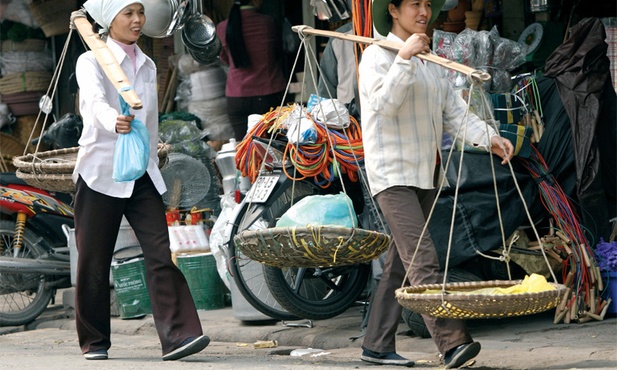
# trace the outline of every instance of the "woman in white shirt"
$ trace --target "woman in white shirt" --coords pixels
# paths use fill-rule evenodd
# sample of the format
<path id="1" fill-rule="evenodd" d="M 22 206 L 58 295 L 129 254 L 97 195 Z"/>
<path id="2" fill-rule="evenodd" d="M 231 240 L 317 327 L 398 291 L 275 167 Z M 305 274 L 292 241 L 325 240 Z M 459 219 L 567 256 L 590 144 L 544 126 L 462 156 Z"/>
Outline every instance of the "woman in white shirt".
<path id="1" fill-rule="evenodd" d="M 361 120 L 367 175 L 370 188 L 384 214 L 393 239 L 387 255 L 382 278 L 376 291 L 363 344 L 362 360 L 379 364 L 413 366 L 414 362 L 396 354 L 395 339 L 402 308 L 395 299 L 394 291 L 401 286 L 436 194 L 435 187 L 443 174 L 441 163 L 441 139 L 444 130 L 454 136 L 464 120 L 466 104 L 451 88 L 442 67 L 416 58 L 417 54 L 430 52 L 426 28 L 436 17 L 446 0 L 374 0 L 373 5 L 373 19 L 376 30 L 390 41 L 395 41 L 403 44 L 398 53 L 372 44 L 364 51 L 359 68 L 359 83 L 361 107 Z M 462 320 L 444 319 L 424 316 L 425 323 L 443 357 L 446 368 L 458 368 L 480 352 L 480 344 L 472 340 Z M 410 285 L 441 283 L 442 277 L 433 241 L 428 233 L 423 237 L 408 278 Z M 502 158 L 502 165 L 508 162 L 513 152 L 512 144 L 501 137 L 476 116 L 470 115 L 467 129 L 466 144 L 490 150 Z"/>
<path id="2" fill-rule="evenodd" d="M 163 360 L 175 360 L 202 350 L 209 344 L 209 338 L 203 334 L 199 317 L 183 273 L 172 263 L 164 205 L 161 194 L 167 190 L 157 165 L 158 119 L 158 106 L 156 84 L 156 67 L 151 59 L 142 52 L 136 44 L 145 21 L 144 7 L 141 0 L 87 0 L 83 6 L 107 36 L 106 44 L 133 86 L 144 107 L 127 116 L 121 114 L 119 94 L 98 63 L 92 51 L 87 51 L 79 57 L 76 66 L 76 75 L 80 90 L 79 104 L 84 126 L 73 178 L 76 184 L 75 207 L 75 232 L 78 255 L 75 304 L 76 326 L 80 346 L 85 358 L 91 360 L 107 359 L 110 346 L 110 298 L 109 275 L 117 236 L 123 216 L 128 220 L 142 247 L 146 271 L 146 280 L 155 323 L 162 347 Z M 149 132 L 150 150 L 146 173 L 136 181 L 116 182 L 112 178 L 114 149 L 119 136 L 130 132 L 132 119 L 138 119 L 145 124 Z"/>

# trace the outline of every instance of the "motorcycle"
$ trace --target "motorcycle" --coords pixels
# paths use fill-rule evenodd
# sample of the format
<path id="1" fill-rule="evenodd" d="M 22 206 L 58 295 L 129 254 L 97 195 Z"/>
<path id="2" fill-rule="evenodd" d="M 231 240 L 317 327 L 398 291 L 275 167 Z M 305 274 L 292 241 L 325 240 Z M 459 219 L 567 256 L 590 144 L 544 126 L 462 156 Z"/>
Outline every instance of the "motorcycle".
<path id="1" fill-rule="evenodd" d="M 288 177 L 283 167 L 287 166 L 288 172 L 294 170 L 283 159 L 284 141 L 274 141 L 270 144 L 262 138 L 254 137 L 253 142 L 258 150 L 260 158 L 265 158 L 267 173 L 261 174 L 241 201 L 230 220 L 232 226 L 227 248 L 229 259 L 229 270 L 239 291 L 250 304 L 265 315 L 279 320 L 310 319 L 319 320 L 334 317 L 342 313 L 354 305 L 366 290 L 371 272 L 370 262 L 345 266 L 322 268 L 278 268 L 264 265 L 245 256 L 235 243 L 232 237 L 243 231 L 274 227 L 278 219 L 295 203 L 309 195 L 338 194 L 343 187 L 335 181 L 327 188 L 320 187 L 311 180 L 293 180 Z M 356 211 L 363 208 L 362 202 L 357 195 L 360 190 L 358 184 L 347 183 L 344 189 L 355 189 L 356 196 L 350 195 L 353 200 Z"/>
<path id="2" fill-rule="evenodd" d="M 70 194 L 49 192 L 29 185 L 11 173 L 1 173 L 0 178 L 0 326 L 14 326 L 23 325 L 33 321 L 43 312 L 55 296 L 56 290 L 70 287 L 70 260 L 66 237 L 62 229 L 63 225 L 74 226 L 73 213 Z"/>

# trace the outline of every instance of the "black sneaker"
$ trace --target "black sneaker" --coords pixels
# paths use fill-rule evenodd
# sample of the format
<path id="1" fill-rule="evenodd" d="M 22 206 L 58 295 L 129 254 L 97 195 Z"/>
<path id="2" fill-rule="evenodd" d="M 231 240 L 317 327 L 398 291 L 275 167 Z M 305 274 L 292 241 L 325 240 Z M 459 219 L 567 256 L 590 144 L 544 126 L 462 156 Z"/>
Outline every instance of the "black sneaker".
<path id="1" fill-rule="evenodd" d="M 85 359 L 90 360 L 104 360 L 108 359 L 108 351 L 104 349 L 99 349 L 101 350 L 96 350 L 84 353 L 84 355 Z"/>
<path id="2" fill-rule="evenodd" d="M 394 365 L 401 366 L 412 367 L 416 364 L 414 362 L 403 357 L 394 352 L 380 353 L 375 352 L 365 349 L 364 348 L 360 360 L 371 363 L 382 365 Z"/>
<path id="3" fill-rule="evenodd" d="M 470 342 L 458 346 L 453 349 L 449 350 L 444 357 L 445 368 L 448 369 L 457 368 L 463 365 L 478 355 L 479 351 L 480 353 L 481 346 L 479 342 Z"/>
<path id="4" fill-rule="evenodd" d="M 191 337 L 184 340 L 179 347 L 163 356 L 163 361 L 176 360 L 196 353 L 206 348 L 210 341 L 209 337 L 203 335 L 199 337 Z"/>

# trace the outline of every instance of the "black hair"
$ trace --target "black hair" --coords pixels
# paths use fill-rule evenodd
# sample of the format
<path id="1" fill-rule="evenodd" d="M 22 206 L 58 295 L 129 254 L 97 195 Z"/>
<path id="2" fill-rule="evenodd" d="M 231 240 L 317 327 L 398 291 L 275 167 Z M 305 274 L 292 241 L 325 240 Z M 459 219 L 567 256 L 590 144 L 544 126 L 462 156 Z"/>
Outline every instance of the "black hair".
<path id="1" fill-rule="evenodd" d="M 250 60 L 246 48 L 243 35 L 241 14 L 240 9 L 241 5 L 247 5 L 251 0 L 235 0 L 230 12 L 226 29 L 226 36 L 227 46 L 229 49 L 235 68 L 245 68 L 250 66 Z"/>
<path id="2" fill-rule="evenodd" d="M 393 19 L 387 7 L 386 10 L 387 23 L 391 26 L 393 25 Z M 402 1 L 403 0 L 393 0 L 389 2 L 394 5 L 397 8 L 401 5 Z"/>

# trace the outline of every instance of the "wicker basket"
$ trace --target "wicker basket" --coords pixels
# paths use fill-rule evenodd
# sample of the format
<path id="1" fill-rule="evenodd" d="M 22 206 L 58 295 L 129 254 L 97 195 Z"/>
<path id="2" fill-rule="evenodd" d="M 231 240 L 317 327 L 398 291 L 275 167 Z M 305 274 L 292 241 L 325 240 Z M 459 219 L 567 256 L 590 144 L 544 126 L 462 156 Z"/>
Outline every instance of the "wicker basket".
<path id="1" fill-rule="evenodd" d="M 75 185 L 72 180 L 72 176 L 77 158 L 79 147 L 68 148 L 32 153 L 25 155 L 13 157 L 13 164 L 16 169 L 16 176 L 22 179 L 32 186 L 49 191 L 56 191 L 70 193 L 75 192 Z M 165 144 L 159 144 L 157 153 L 159 158 L 159 169 L 166 163 L 170 146 Z"/>
<path id="2" fill-rule="evenodd" d="M 41 52 L 46 49 L 47 41 L 40 39 L 25 39 L 25 40 L 18 42 L 11 40 L 4 40 L 1 45 L 2 52 L 9 52 L 20 51 L 24 52 L 28 51 Z"/>
<path id="3" fill-rule="evenodd" d="M 69 193 L 75 193 L 75 185 L 72 180 L 72 173 L 29 173 L 23 172 L 19 169 L 17 169 L 16 174 L 17 177 L 23 180 L 30 185 L 43 190 Z"/>
<path id="4" fill-rule="evenodd" d="M 32 14 L 44 33 L 46 37 L 64 34 L 69 32 L 70 20 L 71 13 L 79 8 L 77 0 L 33 0 L 28 6 Z"/>
<path id="5" fill-rule="evenodd" d="M 47 91 L 51 83 L 53 75 L 51 72 L 35 71 L 30 71 L 26 72 L 9 74 L 0 78 L 0 95 L 13 94 L 24 92 L 28 92 Z"/>
<path id="6" fill-rule="evenodd" d="M 268 265 L 280 268 L 285 267 L 329 267 L 349 265 L 366 262 L 376 259 L 388 248 L 390 239 L 388 235 L 369 230 L 336 226 L 309 226 L 307 227 L 283 227 L 244 231 L 235 236 L 234 240 L 241 252 L 250 258 Z"/>
<path id="7" fill-rule="evenodd" d="M 521 281 L 496 281 L 450 283 L 445 285 L 445 294 L 441 293 L 443 286 L 442 284 L 431 284 L 400 288 L 395 291 L 396 298 L 402 306 L 414 312 L 435 317 L 461 319 L 485 319 L 520 316 L 538 313 L 552 309 L 558 305 L 566 286 L 561 284 L 549 283 L 557 289 L 531 293 L 503 294 L 490 294 L 470 293 L 470 291 L 484 288 L 509 287 L 521 283 Z M 439 290 L 440 293 L 422 293 L 427 290 Z"/>
<path id="8" fill-rule="evenodd" d="M 15 157 L 12 162 L 18 170 L 23 173 L 38 174 L 72 174 L 75 164 L 79 147 L 74 147 L 72 148 L 60 149 L 34 153 L 28 154 L 24 156 Z"/>

